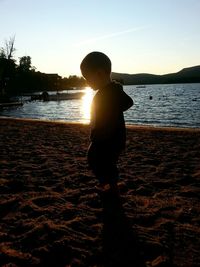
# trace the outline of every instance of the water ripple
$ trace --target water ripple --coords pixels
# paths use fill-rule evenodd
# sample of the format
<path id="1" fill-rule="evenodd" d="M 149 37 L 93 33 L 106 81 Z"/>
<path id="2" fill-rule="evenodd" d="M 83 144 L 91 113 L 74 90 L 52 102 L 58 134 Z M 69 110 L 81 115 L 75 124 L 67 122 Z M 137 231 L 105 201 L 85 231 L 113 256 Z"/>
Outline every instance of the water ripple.
<path id="1" fill-rule="evenodd" d="M 144 88 L 137 88 L 137 86 L 124 86 L 124 90 L 134 99 L 134 105 L 124 115 L 127 124 L 152 125 L 157 126 L 168 126 L 200 128 L 200 84 L 172 84 L 168 85 L 148 85 Z M 37 101 L 31 102 L 25 102 L 22 107 L 4 109 L 0 111 L 0 116 L 16 117 L 21 118 L 32 118 L 54 120 L 76 121 L 78 122 L 89 123 L 89 117 L 84 116 L 90 112 L 85 112 L 84 108 L 90 104 L 88 103 L 84 103 L 82 98 L 78 100 L 73 100 L 54 102 L 41 102 Z M 85 91 L 91 95 L 87 88 Z"/>

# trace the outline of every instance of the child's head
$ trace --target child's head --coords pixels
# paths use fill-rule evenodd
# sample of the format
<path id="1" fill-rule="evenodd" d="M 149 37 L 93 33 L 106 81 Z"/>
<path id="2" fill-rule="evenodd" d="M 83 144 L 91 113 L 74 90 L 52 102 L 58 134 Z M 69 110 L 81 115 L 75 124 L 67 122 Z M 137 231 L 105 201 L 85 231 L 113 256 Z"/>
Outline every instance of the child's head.
<path id="1" fill-rule="evenodd" d="M 83 76 L 91 87 L 95 90 L 99 89 L 100 88 L 110 81 L 111 67 L 111 62 L 109 58 L 104 53 L 98 52 L 91 52 L 83 59 L 80 66 L 81 70 Z"/>

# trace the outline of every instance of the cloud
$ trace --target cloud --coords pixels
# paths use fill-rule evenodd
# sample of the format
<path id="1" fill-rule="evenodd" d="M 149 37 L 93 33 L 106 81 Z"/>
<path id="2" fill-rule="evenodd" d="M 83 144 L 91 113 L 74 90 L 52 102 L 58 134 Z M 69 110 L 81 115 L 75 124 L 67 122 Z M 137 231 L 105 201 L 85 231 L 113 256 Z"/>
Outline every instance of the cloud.
<path id="1" fill-rule="evenodd" d="M 111 38 L 123 35 L 130 33 L 139 31 L 149 28 L 149 26 L 139 26 L 141 27 L 137 27 L 126 29 L 128 30 L 120 31 L 116 32 L 105 35 L 100 36 L 85 40 L 81 42 L 76 44 L 75 46 L 78 47 L 85 45 L 93 44 L 97 42 L 98 41 L 104 40 L 107 39 L 111 39 Z"/>

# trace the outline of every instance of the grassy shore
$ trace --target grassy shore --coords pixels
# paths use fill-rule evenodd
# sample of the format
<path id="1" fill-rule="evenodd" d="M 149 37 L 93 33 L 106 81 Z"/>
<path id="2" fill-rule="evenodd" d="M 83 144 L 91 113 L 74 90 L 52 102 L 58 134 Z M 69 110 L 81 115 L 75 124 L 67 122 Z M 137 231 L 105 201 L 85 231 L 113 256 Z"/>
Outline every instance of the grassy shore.
<path id="1" fill-rule="evenodd" d="M 97 182 L 87 167 L 86 154 L 89 141 L 89 126 L 80 124 L 59 122 L 49 122 L 15 119 L 0 119 L 0 266 L 74 266 L 133 266 L 137 261 L 137 266 L 167 266 L 193 267 L 199 266 L 200 230 L 200 129 L 159 128 L 132 126 L 127 126 L 127 150 L 121 155 L 119 166 L 122 185 L 120 200 L 113 195 L 100 195 L 95 188 Z"/>

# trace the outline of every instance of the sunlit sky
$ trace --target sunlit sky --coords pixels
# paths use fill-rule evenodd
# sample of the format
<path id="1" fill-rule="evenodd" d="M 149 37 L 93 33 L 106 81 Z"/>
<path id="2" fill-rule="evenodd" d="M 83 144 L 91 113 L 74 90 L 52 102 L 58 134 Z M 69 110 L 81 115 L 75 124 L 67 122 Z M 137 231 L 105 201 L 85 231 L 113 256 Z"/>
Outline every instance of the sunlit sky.
<path id="1" fill-rule="evenodd" d="M 79 65 L 82 58 L 88 53 L 92 51 L 101 51 L 107 54 L 111 59 L 113 63 L 113 71 L 125 73 L 146 73 L 163 74 L 178 71 L 185 67 L 200 65 L 200 0 L 125 0 L 121 1 L 111 0 L 0 0 L 0 47 L 4 45 L 5 40 L 15 35 L 15 46 L 17 50 L 14 55 L 16 59 L 23 56 L 31 56 L 32 60 L 32 65 L 36 67 L 38 71 L 49 73 L 57 73 L 64 77 L 71 75 L 80 75 Z"/>

